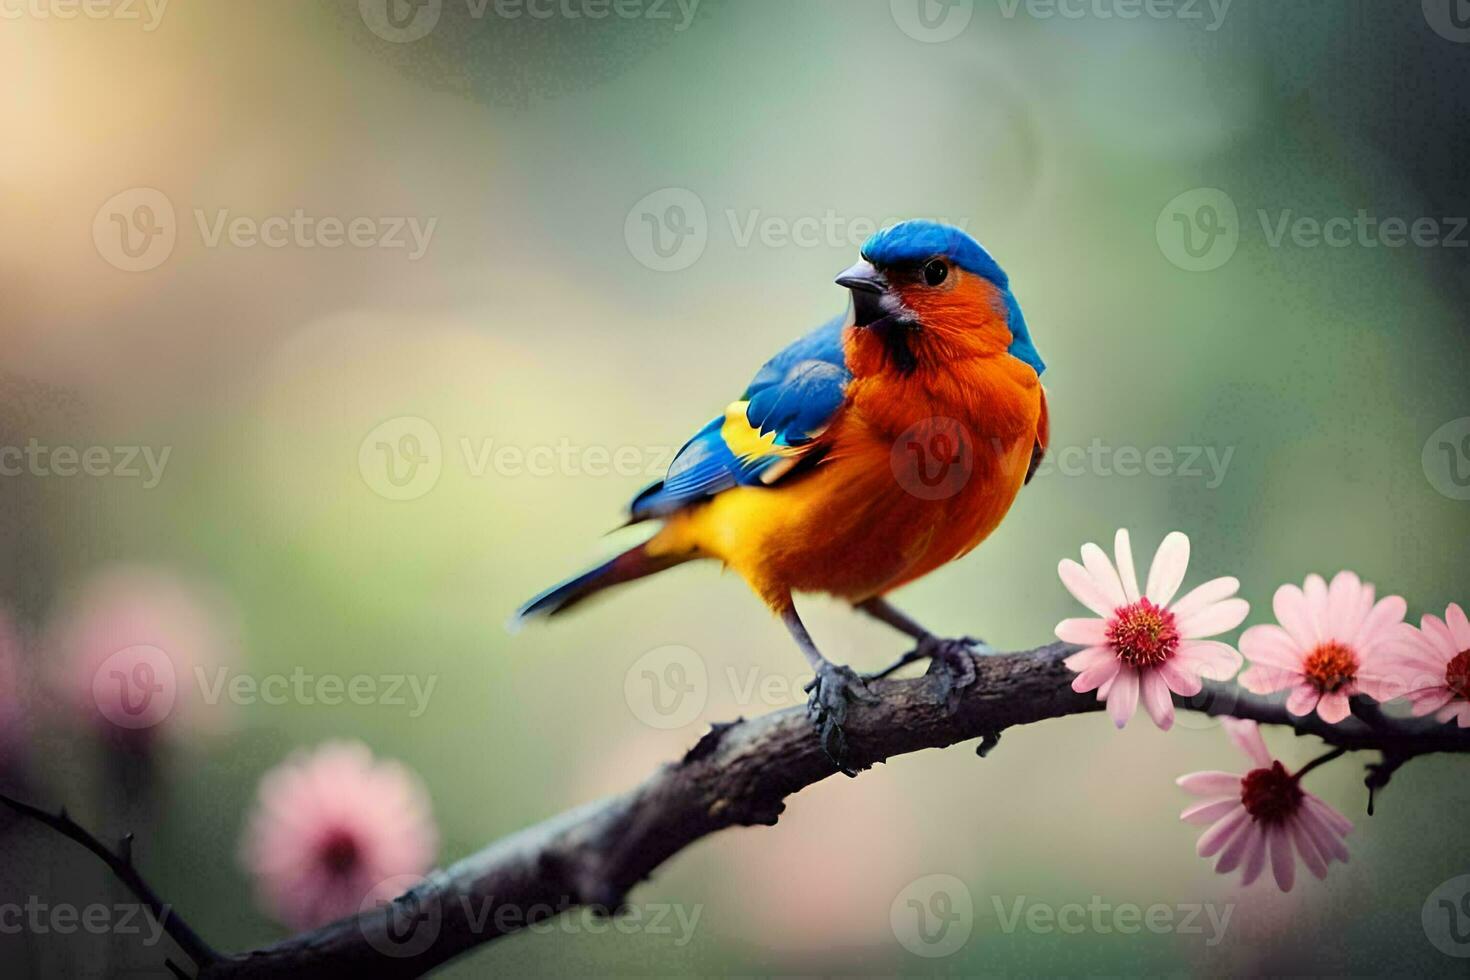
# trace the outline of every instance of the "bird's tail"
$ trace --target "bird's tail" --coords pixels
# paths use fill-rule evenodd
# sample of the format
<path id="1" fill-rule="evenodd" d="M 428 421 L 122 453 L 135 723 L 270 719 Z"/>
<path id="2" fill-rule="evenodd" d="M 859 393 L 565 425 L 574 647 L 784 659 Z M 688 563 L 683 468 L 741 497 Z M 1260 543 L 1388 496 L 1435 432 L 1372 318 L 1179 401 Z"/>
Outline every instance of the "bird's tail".
<path id="1" fill-rule="evenodd" d="M 681 564 L 694 556 L 690 554 L 669 554 L 649 550 L 653 540 L 629 549 L 608 561 L 547 590 L 528 601 L 517 612 L 509 625 L 513 631 L 533 619 L 553 616 L 564 612 L 585 599 L 607 588 L 642 578 Z"/>

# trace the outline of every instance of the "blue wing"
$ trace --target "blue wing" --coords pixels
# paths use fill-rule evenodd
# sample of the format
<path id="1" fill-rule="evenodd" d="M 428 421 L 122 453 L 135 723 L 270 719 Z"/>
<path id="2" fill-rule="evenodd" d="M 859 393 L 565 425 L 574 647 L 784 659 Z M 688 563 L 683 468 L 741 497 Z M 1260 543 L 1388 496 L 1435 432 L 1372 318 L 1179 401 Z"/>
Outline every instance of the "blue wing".
<path id="1" fill-rule="evenodd" d="M 708 422 L 676 455 L 664 480 L 645 489 L 629 505 L 632 522 L 663 516 L 738 485 L 772 485 L 810 454 L 843 401 L 851 376 L 846 366 L 842 343 L 844 313 L 788 346 L 764 364 L 739 400 L 728 406 L 724 415 Z"/>

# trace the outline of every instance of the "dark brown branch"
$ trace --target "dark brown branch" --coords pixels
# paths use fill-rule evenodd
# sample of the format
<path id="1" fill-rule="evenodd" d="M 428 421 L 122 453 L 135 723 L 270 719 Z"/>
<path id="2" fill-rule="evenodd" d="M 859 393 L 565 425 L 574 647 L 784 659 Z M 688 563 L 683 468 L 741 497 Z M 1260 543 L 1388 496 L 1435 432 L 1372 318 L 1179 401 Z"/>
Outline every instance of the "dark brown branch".
<path id="1" fill-rule="evenodd" d="M 200 938 L 186 922 L 164 903 L 135 868 L 132 851 L 133 835 L 128 833 L 120 839 L 118 850 L 114 852 L 70 817 L 65 809 L 53 814 L 0 793 L 0 801 L 17 812 L 35 820 L 80 844 L 99 858 L 149 910 L 161 927 L 200 968 L 219 959 L 219 954 Z"/>
<path id="2" fill-rule="evenodd" d="M 686 845 L 732 825 L 775 824 L 788 795 L 838 772 L 819 746 L 801 707 L 714 727 L 681 760 L 665 765 L 634 790 L 558 816 L 497 843 L 431 877 L 395 903 L 252 952 L 223 958 L 204 968 L 203 978 L 416 976 L 470 949 L 580 905 L 615 911 L 628 891 Z M 897 755 L 978 738 L 989 747 L 1005 728 L 1101 709 L 1093 694 L 1074 694 L 1063 658 L 1072 648 L 1058 643 L 1027 652 L 981 658 L 976 683 L 966 689 L 957 711 L 947 714 L 929 677 L 876 683 L 881 703 L 855 707 L 846 726 L 855 762 L 864 767 Z M 1470 753 L 1470 731 L 1419 720 L 1403 720 L 1369 712 L 1370 722 L 1357 717 L 1335 726 L 1290 715 L 1283 706 L 1224 685 L 1210 685 L 1201 697 L 1178 703 L 1182 709 L 1284 726 L 1348 751 L 1371 750 L 1397 762 L 1437 752 Z"/>

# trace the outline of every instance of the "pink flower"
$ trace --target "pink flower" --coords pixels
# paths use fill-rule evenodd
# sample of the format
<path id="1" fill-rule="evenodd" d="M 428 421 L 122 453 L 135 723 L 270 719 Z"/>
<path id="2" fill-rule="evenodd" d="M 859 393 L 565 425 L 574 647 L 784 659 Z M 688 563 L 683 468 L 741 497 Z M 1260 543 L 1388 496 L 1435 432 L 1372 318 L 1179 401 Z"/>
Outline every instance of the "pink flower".
<path id="1" fill-rule="evenodd" d="M 26 740 L 27 714 L 22 666 L 22 640 L 11 619 L 4 611 L 0 609 L 0 773 L 18 764 L 24 754 L 23 749 Z"/>
<path id="2" fill-rule="evenodd" d="M 74 597 L 55 613 L 48 628 L 47 647 L 59 687 L 80 718 L 106 735 L 140 748 L 152 745 L 160 734 L 179 740 L 228 728 L 232 708 L 227 698 L 207 698 L 204 692 L 221 682 L 236 658 L 237 625 L 230 604 L 208 587 L 189 581 L 167 569 L 137 565 L 117 565 L 103 568 L 87 579 Z"/>
<path id="3" fill-rule="evenodd" d="M 1439 722 L 1456 720 L 1460 728 L 1470 727 L 1470 623 L 1460 605 L 1450 604 L 1443 619 L 1425 614 L 1418 629 L 1406 623 L 1395 628 L 1385 642 L 1386 652 L 1363 670 L 1362 685 L 1364 690 L 1381 702 L 1406 697 L 1410 700 L 1412 715 L 1421 716 L 1435 712 Z"/>
<path id="4" fill-rule="evenodd" d="M 1216 771 L 1197 772 L 1180 777 L 1176 783 L 1191 794 L 1206 798 L 1181 812 L 1183 821 L 1209 826 L 1198 842 L 1197 853 L 1205 859 L 1218 855 L 1215 871 L 1223 875 L 1243 867 L 1242 884 L 1253 884 L 1269 862 L 1276 883 L 1283 892 L 1292 890 L 1297 856 L 1318 879 L 1323 879 L 1332 860 L 1348 863 L 1349 855 L 1343 839 L 1352 828 L 1351 822 L 1324 801 L 1300 788 L 1300 779 L 1311 766 L 1293 775 L 1268 753 L 1255 722 L 1227 718 L 1223 720 L 1226 732 L 1258 767 L 1242 775 Z"/>
<path id="5" fill-rule="evenodd" d="M 376 760 L 361 743 L 329 742 L 310 752 L 297 752 L 262 778 L 255 808 L 248 820 L 241 848 L 241 863 L 255 879 L 259 903 L 268 913 L 291 929 L 308 929 L 357 912 L 369 901 L 390 899 L 404 891 L 403 876 L 420 876 L 432 865 L 438 842 L 427 795 L 416 777 L 400 763 Z"/>
<path id="6" fill-rule="evenodd" d="M 1118 530 L 1115 541 L 1116 568 L 1099 546 L 1089 543 L 1081 549 L 1082 565 L 1067 558 L 1058 565 L 1062 582 L 1077 599 L 1102 618 L 1066 619 L 1055 628 L 1058 639 L 1087 647 L 1066 659 L 1065 664 L 1078 674 L 1071 687 L 1080 693 L 1096 690 L 1119 729 L 1134 715 L 1139 699 L 1160 729 L 1168 730 L 1174 721 L 1173 693 L 1189 698 L 1202 690 L 1201 677 L 1228 681 L 1243 663 L 1240 654 L 1226 643 L 1205 639 L 1238 627 L 1250 611 L 1246 601 L 1234 597 L 1240 583 L 1231 576 L 1205 582 L 1171 605 L 1183 581 L 1191 552 L 1187 536 L 1177 531 L 1166 536 L 1155 555 L 1144 591 L 1139 589 L 1127 530 Z"/>
<path id="7" fill-rule="evenodd" d="M 1314 709 L 1324 722 L 1336 724 L 1350 715 L 1349 697 L 1362 691 L 1374 695 L 1377 661 L 1407 608 L 1403 598 L 1393 595 L 1374 603 L 1375 589 L 1346 570 L 1334 577 L 1330 586 L 1319 575 L 1309 575 L 1302 588 L 1289 584 L 1279 587 L 1272 602 L 1279 625 L 1257 625 L 1243 632 L 1239 647 L 1252 665 L 1241 675 L 1240 682 L 1250 692 L 1263 695 L 1291 688 L 1285 707 L 1294 715 L 1309 715 Z"/>

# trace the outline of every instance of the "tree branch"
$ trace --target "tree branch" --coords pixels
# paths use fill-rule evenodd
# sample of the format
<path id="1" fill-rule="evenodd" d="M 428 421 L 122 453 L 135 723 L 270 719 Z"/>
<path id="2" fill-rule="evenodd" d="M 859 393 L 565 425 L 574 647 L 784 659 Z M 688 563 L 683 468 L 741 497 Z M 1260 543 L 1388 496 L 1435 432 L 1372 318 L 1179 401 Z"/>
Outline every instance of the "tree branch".
<path id="1" fill-rule="evenodd" d="M 199 967 L 219 959 L 219 954 L 200 938 L 189 925 L 162 901 L 136 869 L 132 855 L 133 835 L 128 833 L 121 838 L 116 853 L 95 836 L 75 822 L 64 808 L 53 814 L 0 793 L 0 801 L 17 812 L 55 830 L 64 836 L 80 844 L 99 858 L 148 909 L 160 926 Z"/>
<path id="2" fill-rule="evenodd" d="M 472 948 L 578 906 L 615 912 L 627 892 L 685 846 L 729 826 L 775 824 L 788 795 L 838 772 L 820 747 L 802 708 L 790 708 L 761 717 L 713 727 L 680 761 L 667 764 L 632 791 L 573 810 L 498 842 L 427 879 L 395 902 L 252 952 L 222 958 L 204 966 L 201 978 L 416 976 Z M 1006 728 L 1101 709 L 1094 695 L 1073 693 L 1063 658 L 1076 648 L 1056 643 L 1027 652 L 979 658 L 977 682 L 965 689 L 957 711 L 947 714 L 931 677 L 875 683 L 880 704 L 855 706 L 846 726 L 854 762 L 863 768 L 893 756 L 981 737 L 986 750 Z M 1347 751 L 1373 750 L 1398 765 L 1421 754 L 1470 752 L 1470 732 L 1424 719 L 1397 719 L 1374 712 L 1334 725 L 1291 715 L 1281 705 L 1214 683 L 1198 698 L 1178 702 L 1181 709 L 1284 726 Z"/>

